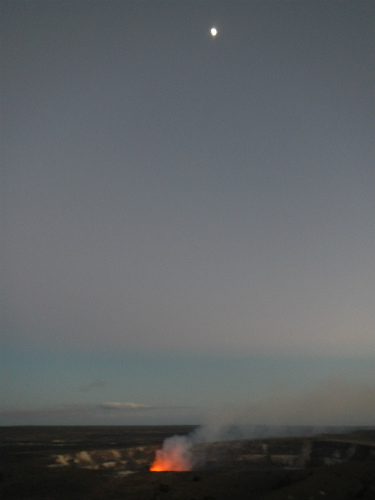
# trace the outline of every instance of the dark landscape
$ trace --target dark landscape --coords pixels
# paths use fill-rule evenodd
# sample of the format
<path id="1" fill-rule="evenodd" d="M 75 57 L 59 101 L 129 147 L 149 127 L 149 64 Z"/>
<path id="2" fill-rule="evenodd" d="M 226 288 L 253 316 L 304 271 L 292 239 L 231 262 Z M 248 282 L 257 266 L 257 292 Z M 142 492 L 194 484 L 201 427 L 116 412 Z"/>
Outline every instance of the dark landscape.
<path id="1" fill-rule="evenodd" d="M 101 426 L 67 426 L 1 427 L 1 499 L 96 499 L 153 499 L 210 500 L 249 499 L 300 500 L 335 499 L 375 499 L 375 429 L 350 430 L 339 434 L 327 433 L 294 437 L 272 437 L 192 444 L 192 453 L 196 460 L 193 470 L 186 472 L 149 472 L 156 450 L 162 446 L 164 439 L 176 435 L 188 435 L 194 430 L 194 426 Z"/>

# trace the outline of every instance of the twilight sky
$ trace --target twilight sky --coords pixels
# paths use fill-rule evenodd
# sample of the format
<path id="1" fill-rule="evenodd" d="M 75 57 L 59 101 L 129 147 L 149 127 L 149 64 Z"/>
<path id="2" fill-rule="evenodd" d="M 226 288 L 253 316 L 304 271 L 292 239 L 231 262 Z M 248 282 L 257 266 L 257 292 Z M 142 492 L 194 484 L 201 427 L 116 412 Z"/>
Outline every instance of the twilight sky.
<path id="1" fill-rule="evenodd" d="M 89 423 L 107 424 L 200 423 L 212 418 L 229 422 L 375 425 L 375 202 L 375 74 L 375 5 L 373 1 L 193 1 L 1 1 L 2 268 L 1 399 L 0 424 Z M 213 24 L 219 29 L 216 39 L 209 35 Z"/>

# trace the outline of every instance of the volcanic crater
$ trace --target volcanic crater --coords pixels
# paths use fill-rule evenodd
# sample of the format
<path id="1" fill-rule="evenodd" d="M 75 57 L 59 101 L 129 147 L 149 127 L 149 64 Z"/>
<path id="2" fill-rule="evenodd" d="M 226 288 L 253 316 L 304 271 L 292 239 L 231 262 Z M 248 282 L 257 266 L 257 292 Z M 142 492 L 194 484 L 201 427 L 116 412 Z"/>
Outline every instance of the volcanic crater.
<path id="1" fill-rule="evenodd" d="M 56 428 L 1 428 L 1 488 L 2 498 L 25 500 L 37 498 L 51 499 L 140 499 L 222 499 L 301 499 L 336 498 L 342 500 L 356 498 L 375 499 L 375 430 L 364 430 L 341 434 L 322 434 L 313 436 L 243 439 L 205 443 L 193 443 L 189 438 L 195 428 L 182 426 L 178 427 Z M 187 449 L 179 449 L 189 458 L 189 466 L 177 472 L 166 469 L 162 472 L 149 472 L 165 441 L 173 443 L 173 435 L 178 435 L 179 445 L 188 444 Z"/>

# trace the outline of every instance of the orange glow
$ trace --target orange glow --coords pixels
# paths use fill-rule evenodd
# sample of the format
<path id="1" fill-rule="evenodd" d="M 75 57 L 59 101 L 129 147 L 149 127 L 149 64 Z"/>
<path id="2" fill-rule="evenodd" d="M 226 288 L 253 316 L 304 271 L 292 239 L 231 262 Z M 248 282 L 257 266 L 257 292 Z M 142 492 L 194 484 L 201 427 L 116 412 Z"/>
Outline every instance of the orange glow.
<path id="1" fill-rule="evenodd" d="M 186 444 L 181 442 L 172 442 L 165 444 L 162 450 L 157 450 L 155 459 L 150 468 L 150 471 L 156 472 L 169 471 L 190 471 L 192 468 L 192 460 L 190 452 L 186 448 Z"/>
<path id="2" fill-rule="evenodd" d="M 163 458 L 159 457 L 154 460 L 154 461 L 149 470 L 154 472 L 171 471 L 191 471 L 191 466 L 183 462 L 171 460 L 167 457 Z"/>

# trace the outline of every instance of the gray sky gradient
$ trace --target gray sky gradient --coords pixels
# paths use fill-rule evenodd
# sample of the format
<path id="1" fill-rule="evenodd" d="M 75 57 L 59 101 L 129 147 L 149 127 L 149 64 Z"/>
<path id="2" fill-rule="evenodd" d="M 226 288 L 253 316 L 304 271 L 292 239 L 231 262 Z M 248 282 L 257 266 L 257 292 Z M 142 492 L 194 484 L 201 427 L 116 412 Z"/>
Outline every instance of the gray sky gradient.
<path id="1" fill-rule="evenodd" d="M 3 407 L 8 411 L 30 405 L 25 394 L 29 376 L 52 378 L 49 389 L 35 399 L 44 408 L 66 403 L 99 405 L 108 400 L 166 407 L 185 407 L 176 395 L 190 390 L 187 404 L 199 416 L 204 404 L 203 390 L 212 391 L 214 382 L 193 389 L 178 376 L 181 355 L 188 367 L 206 364 L 208 381 L 221 360 L 231 368 L 244 359 L 258 366 L 264 380 L 270 364 L 280 362 L 287 372 L 296 363 L 294 377 L 284 376 L 291 388 L 304 373 L 302 359 L 323 363 L 329 377 L 343 377 L 349 385 L 354 372 L 362 374 L 355 383 L 373 386 L 375 376 L 374 147 L 375 101 L 374 90 L 375 2 L 323 1 L 173 1 L 37 2 L 3 1 L 1 8 L 1 60 L 2 210 L 3 354 L 5 362 Z M 120 357 L 136 360 L 152 379 L 164 360 L 169 376 L 180 381 L 168 392 L 153 395 L 133 381 L 129 395 L 119 390 L 124 369 L 114 372 Z M 242 405 L 273 387 L 262 382 L 252 393 L 237 394 L 238 375 L 228 375 L 231 381 L 211 404 L 235 401 Z M 53 363 L 64 365 L 68 359 L 75 386 L 62 368 L 54 375 Z M 20 374 L 25 352 L 30 353 L 28 376 Z M 336 373 L 328 370 L 333 358 L 344 360 Z M 319 381 L 313 369 L 304 381 L 311 387 Z M 57 402 L 52 394 L 71 386 Z M 212 40 L 209 31 L 215 24 L 219 35 Z"/>

